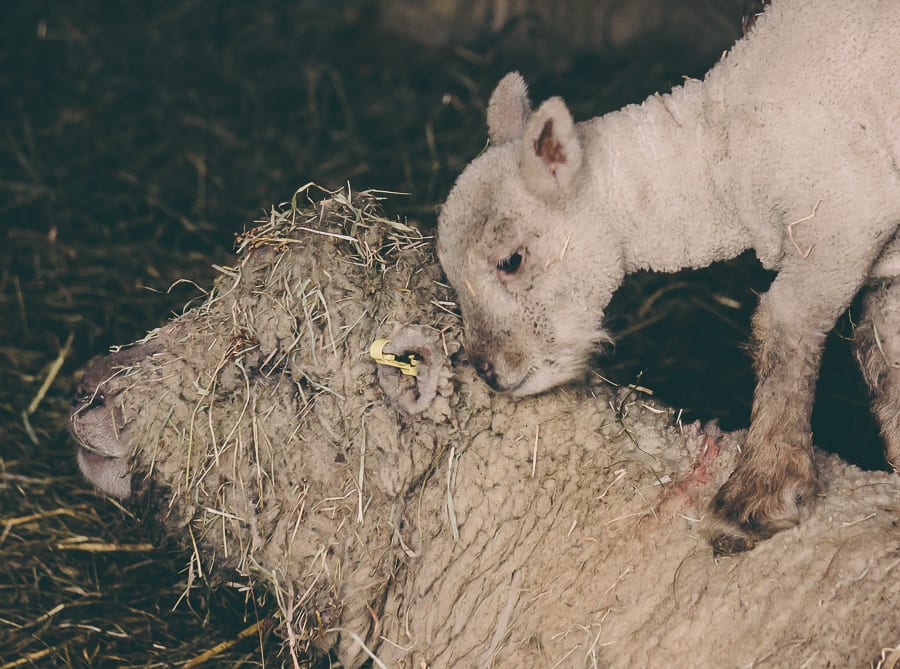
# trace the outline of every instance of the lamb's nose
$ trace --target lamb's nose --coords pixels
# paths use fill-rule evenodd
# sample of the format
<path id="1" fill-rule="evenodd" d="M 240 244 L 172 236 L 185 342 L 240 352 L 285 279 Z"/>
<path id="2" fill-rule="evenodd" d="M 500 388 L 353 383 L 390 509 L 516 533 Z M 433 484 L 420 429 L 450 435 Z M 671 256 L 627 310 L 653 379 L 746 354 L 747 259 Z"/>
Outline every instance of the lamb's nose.
<path id="1" fill-rule="evenodd" d="M 491 362 L 480 356 L 473 356 L 471 361 L 478 375 L 486 382 L 488 386 L 495 390 L 499 390 L 499 385 L 495 373 L 493 365 Z"/>

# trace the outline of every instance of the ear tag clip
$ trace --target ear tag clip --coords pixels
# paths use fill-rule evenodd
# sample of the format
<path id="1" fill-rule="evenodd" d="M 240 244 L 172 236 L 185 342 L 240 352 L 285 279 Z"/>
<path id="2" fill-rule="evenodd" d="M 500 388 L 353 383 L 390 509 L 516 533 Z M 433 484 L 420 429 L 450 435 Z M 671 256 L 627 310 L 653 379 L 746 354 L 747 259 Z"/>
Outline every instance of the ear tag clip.
<path id="1" fill-rule="evenodd" d="M 411 353 L 403 355 L 387 353 L 383 351 L 384 347 L 389 343 L 389 339 L 376 339 L 370 347 L 369 352 L 370 356 L 376 363 L 398 368 L 403 375 L 412 376 L 417 376 L 419 360 L 416 355 Z"/>

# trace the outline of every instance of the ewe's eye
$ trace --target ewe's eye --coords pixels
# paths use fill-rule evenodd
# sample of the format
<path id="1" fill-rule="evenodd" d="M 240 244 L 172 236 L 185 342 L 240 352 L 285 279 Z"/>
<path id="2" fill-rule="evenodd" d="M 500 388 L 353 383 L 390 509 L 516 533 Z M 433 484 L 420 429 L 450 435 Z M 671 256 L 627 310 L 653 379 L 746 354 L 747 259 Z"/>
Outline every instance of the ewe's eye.
<path id="1" fill-rule="evenodd" d="M 509 256 L 501 260 L 497 264 L 497 269 L 503 274 L 513 274 L 518 271 L 522 263 L 523 259 L 522 253 L 519 250 Z"/>

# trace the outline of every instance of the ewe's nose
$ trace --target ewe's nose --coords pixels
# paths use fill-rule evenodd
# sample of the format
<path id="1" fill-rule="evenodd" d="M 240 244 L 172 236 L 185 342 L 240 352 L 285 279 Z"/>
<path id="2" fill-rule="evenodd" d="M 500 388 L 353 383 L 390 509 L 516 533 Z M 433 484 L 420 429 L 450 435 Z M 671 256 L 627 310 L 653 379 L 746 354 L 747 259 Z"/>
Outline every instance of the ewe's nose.
<path id="1" fill-rule="evenodd" d="M 478 375 L 494 390 L 499 390 L 499 385 L 496 376 L 493 364 L 482 356 L 476 355 L 471 357 L 471 361 Z"/>
<path id="2" fill-rule="evenodd" d="M 72 402 L 73 413 L 78 414 L 97 408 L 105 406 L 105 396 L 97 389 L 93 387 L 83 379 L 77 384 L 75 395 Z"/>

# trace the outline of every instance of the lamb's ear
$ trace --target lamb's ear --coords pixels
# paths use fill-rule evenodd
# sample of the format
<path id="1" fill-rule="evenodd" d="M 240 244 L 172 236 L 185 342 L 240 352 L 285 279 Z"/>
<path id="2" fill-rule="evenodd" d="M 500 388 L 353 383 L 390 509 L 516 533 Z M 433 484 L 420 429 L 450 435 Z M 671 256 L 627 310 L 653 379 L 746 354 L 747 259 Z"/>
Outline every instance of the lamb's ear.
<path id="1" fill-rule="evenodd" d="M 492 94 L 487 109 L 487 121 L 489 138 L 492 144 L 502 144 L 522 136 L 527 118 L 530 113 L 530 102 L 527 96 L 527 86 L 521 74 L 516 70 L 506 75 L 498 84 Z"/>
<path id="2" fill-rule="evenodd" d="M 582 165 L 582 147 L 570 112 L 561 98 L 556 97 L 547 100 L 532 114 L 526 125 L 523 138 L 521 165 L 523 181 L 537 195 L 549 203 L 572 193 L 575 180 Z"/>

